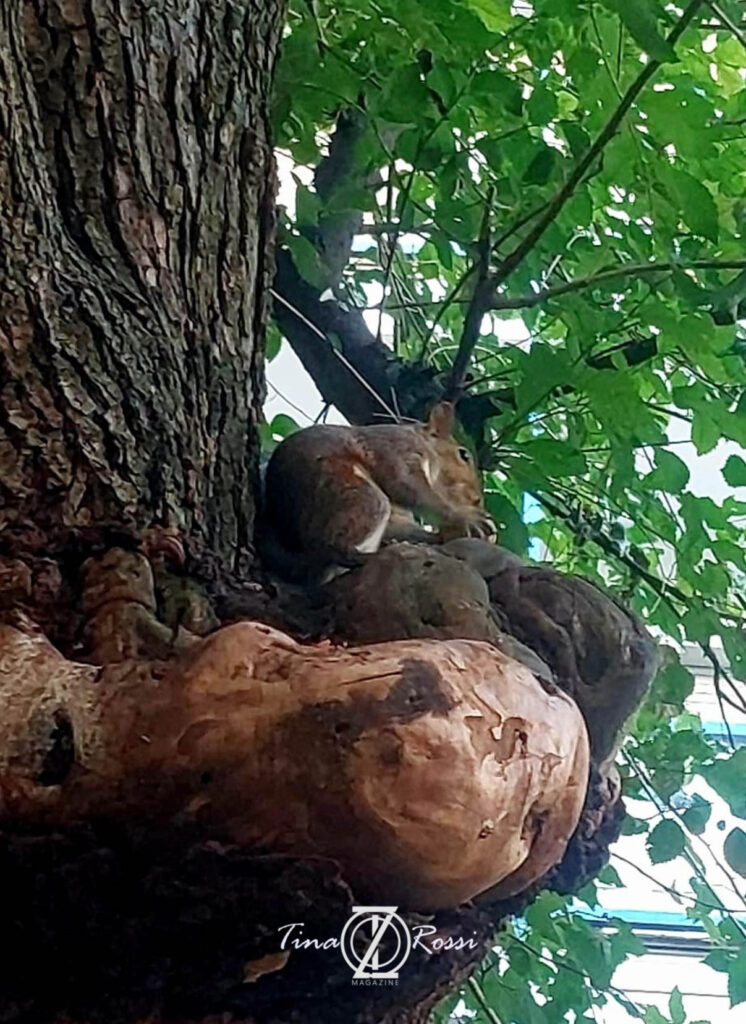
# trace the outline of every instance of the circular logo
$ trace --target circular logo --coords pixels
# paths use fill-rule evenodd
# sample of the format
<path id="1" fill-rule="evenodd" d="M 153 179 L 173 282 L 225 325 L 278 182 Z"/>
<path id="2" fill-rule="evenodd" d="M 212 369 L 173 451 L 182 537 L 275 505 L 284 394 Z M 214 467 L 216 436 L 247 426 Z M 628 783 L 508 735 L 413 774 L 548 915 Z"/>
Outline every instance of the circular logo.
<path id="1" fill-rule="evenodd" d="M 370 978 L 397 978 L 399 970 L 406 961 L 411 950 L 411 938 L 407 923 L 396 913 L 397 907 L 355 907 L 352 915 L 344 926 L 340 939 L 341 952 L 355 979 Z"/>

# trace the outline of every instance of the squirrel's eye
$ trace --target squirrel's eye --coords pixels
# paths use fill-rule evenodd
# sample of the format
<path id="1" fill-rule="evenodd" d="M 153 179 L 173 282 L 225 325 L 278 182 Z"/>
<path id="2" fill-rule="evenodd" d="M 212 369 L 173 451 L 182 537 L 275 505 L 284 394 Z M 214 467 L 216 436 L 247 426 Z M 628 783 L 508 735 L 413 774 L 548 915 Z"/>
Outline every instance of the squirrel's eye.
<path id="1" fill-rule="evenodd" d="M 459 447 L 458 452 L 459 455 L 462 460 L 467 463 L 471 461 L 471 456 L 469 451 L 464 447 Z"/>

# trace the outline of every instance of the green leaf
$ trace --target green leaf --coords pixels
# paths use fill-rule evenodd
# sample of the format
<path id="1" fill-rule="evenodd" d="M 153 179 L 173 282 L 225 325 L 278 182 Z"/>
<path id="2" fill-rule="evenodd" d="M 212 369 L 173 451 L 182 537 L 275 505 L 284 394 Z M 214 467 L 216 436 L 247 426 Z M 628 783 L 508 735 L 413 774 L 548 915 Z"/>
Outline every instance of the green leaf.
<path id="1" fill-rule="evenodd" d="M 435 60 L 432 68 L 427 75 L 427 85 L 436 91 L 446 105 L 450 107 L 455 101 L 458 94 L 458 86 L 452 69 L 444 60 Z"/>
<path id="2" fill-rule="evenodd" d="M 526 106 L 526 111 L 530 122 L 535 125 L 547 125 L 556 117 L 558 108 L 556 93 L 545 83 L 536 86 Z"/>
<path id="3" fill-rule="evenodd" d="M 627 812 L 623 818 L 621 831 L 623 835 L 631 835 L 644 834 L 648 832 L 648 825 L 645 820 L 636 817 Z"/>
<path id="4" fill-rule="evenodd" d="M 646 479 L 646 485 L 652 488 L 665 491 L 672 494 L 678 494 L 684 490 L 689 482 L 690 474 L 687 465 L 675 454 L 665 449 L 656 449 L 655 459 L 656 469 Z"/>
<path id="5" fill-rule="evenodd" d="M 275 438 L 284 438 L 296 432 L 300 429 L 299 425 L 289 416 L 285 414 L 278 414 L 274 416 L 269 425 L 271 433 Z"/>
<path id="6" fill-rule="evenodd" d="M 265 358 L 267 362 L 271 362 L 277 355 L 281 347 L 282 341 L 282 336 L 277 326 L 273 320 L 267 324 L 265 342 Z"/>
<path id="7" fill-rule="evenodd" d="M 660 669 L 654 682 L 653 695 L 657 700 L 667 703 L 683 706 L 683 702 L 693 691 L 695 682 L 693 674 L 678 661 L 678 656 L 675 656 L 676 660 L 671 660 Z"/>
<path id="8" fill-rule="evenodd" d="M 521 414 L 533 410 L 543 397 L 549 396 L 554 389 L 570 382 L 573 378 L 573 370 L 570 360 L 565 352 L 556 350 L 548 345 L 534 345 L 528 354 L 521 353 L 520 370 L 520 381 L 516 394 L 516 411 Z"/>
<path id="9" fill-rule="evenodd" d="M 552 173 L 557 157 L 557 151 L 545 145 L 530 162 L 523 175 L 523 179 L 527 184 L 540 185 L 544 185 L 549 179 Z"/>
<path id="10" fill-rule="evenodd" d="M 712 562 L 707 562 L 700 571 L 693 575 L 697 579 L 701 593 L 707 596 L 726 596 L 730 587 L 730 577 L 726 569 L 720 565 Z"/>
<path id="11" fill-rule="evenodd" d="M 731 1007 L 746 1001 L 746 949 L 742 949 L 737 956 L 731 963 L 728 970 L 728 991 Z"/>
<path id="12" fill-rule="evenodd" d="M 432 1024 L 449 1024 L 452 1018 L 452 1014 L 463 995 L 459 990 L 442 1000 L 438 1005 L 432 1014 Z"/>
<path id="13" fill-rule="evenodd" d="M 746 778 L 746 747 L 740 747 L 727 758 L 721 758 L 702 770 L 702 775 L 708 783 L 718 794 L 726 800 L 731 810 L 737 817 L 746 818 L 746 786 L 743 782 Z"/>
<path id="14" fill-rule="evenodd" d="M 664 819 L 653 828 L 647 840 L 647 847 L 652 864 L 668 862 L 682 853 L 685 848 L 685 835 L 678 823 L 671 819 Z"/>
<path id="15" fill-rule="evenodd" d="M 288 241 L 297 269 L 306 282 L 318 288 L 323 288 L 325 284 L 325 276 L 319 256 L 312 243 L 306 238 L 302 236 L 292 236 Z"/>
<path id="16" fill-rule="evenodd" d="M 671 1018 L 672 1024 L 684 1024 L 686 1017 L 686 1013 L 683 1004 L 683 1000 L 680 991 L 676 985 L 671 992 L 669 1003 L 669 1013 Z"/>
<path id="17" fill-rule="evenodd" d="M 703 962 L 712 969 L 719 972 L 727 973 L 730 967 L 731 958 L 725 949 L 716 949 L 704 958 Z"/>
<path id="18" fill-rule="evenodd" d="M 623 883 L 616 869 L 612 865 L 608 864 L 598 874 L 597 879 L 600 883 L 618 888 L 623 887 Z"/>
<path id="19" fill-rule="evenodd" d="M 511 0 L 466 0 L 466 4 L 490 32 L 500 33 L 509 27 L 513 20 L 511 13 Z"/>
<path id="20" fill-rule="evenodd" d="M 683 812 L 682 817 L 684 824 L 689 831 L 696 835 L 701 835 L 704 831 L 711 815 L 712 809 L 712 805 L 706 800 L 697 794 L 694 794 L 692 798 L 692 805 Z"/>
<path id="21" fill-rule="evenodd" d="M 665 1016 L 658 1008 L 653 1005 L 645 1006 L 644 1017 L 645 1024 L 670 1024 L 669 1020 Z"/>
<path id="22" fill-rule="evenodd" d="M 603 370 L 589 372 L 584 381 L 584 389 L 588 396 L 591 409 L 609 433 L 627 442 L 632 437 L 649 439 L 657 429 L 654 417 L 643 401 L 631 375 L 620 371 Z"/>
<path id="23" fill-rule="evenodd" d="M 587 467 L 585 456 L 573 445 L 566 441 L 549 438 L 539 438 L 526 443 L 523 449 L 528 458 L 536 462 L 543 472 L 549 477 L 561 477 L 581 475 L 586 471 Z"/>
<path id="24" fill-rule="evenodd" d="M 318 193 L 299 183 L 296 192 L 296 224 L 306 226 L 313 226 L 317 224 L 319 213 L 322 207 L 322 201 Z"/>
<path id="25" fill-rule="evenodd" d="M 652 0 L 602 0 L 603 5 L 619 16 L 634 38 L 652 59 L 662 62 L 676 61 L 678 59 L 672 46 L 659 32 L 657 23 L 658 5 Z"/>
<path id="26" fill-rule="evenodd" d="M 740 681 L 746 679 L 746 633 L 742 627 L 723 627 L 721 631 L 721 636 L 726 655 L 730 665 L 731 671 Z"/>
<path id="27" fill-rule="evenodd" d="M 578 922 L 576 927 L 570 929 L 572 955 L 576 962 L 587 974 L 594 986 L 604 988 L 610 983 L 613 970 L 609 957 L 608 945 L 602 937 L 589 928 L 585 922 Z"/>
<path id="28" fill-rule="evenodd" d="M 730 455 L 722 469 L 722 474 L 725 480 L 730 486 L 735 487 L 746 486 L 746 461 L 740 457 L 735 455 Z"/>
<path id="29" fill-rule="evenodd" d="M 576 893 L 576 898 L 586 903 L 591 908 L 597 906 L 598 902 L 598 890 L 596 885 L 592 881 L 587 883 Z"/>
<path id="30" fill-rule="evenodd" d="M 699 455 L 706 454 L 714 449 L 723 436 L 717 423 L 710 417 L 706 414 L 697 411 L 694 416 L 692 424 L 692 440 Z"/>
<path id="31" fill-rule="evenodd" d="M 573 156 L 576 160 L 583 156 L 591 144 L 590 137 L 583 127 L 575 122 L 568 122 L 562 126 Z"/>
<path id="32" fill-rule="evenodd" d="M 517 944 L 512 944 L 510 949 L 509 958 L 510 968 L 525 978 L 530 978 L 534 967 L 536 958 L 531 954 L 524 947 Z"/>
<path id="33" fill-rule="evenodd" d="M 476 74 L 472 80 L 471 97 L 473 101 L 480 102 L 493 114 L 498 111 L 502 114 L 514 117 L 520 117 L 523 111 L 523 98 L 520 83 L 494 67 Z M 486 127 L 489 132 L 495 133 L 495 124 L 490 124 Z"/>
<path id="34" fill-rule="evenodd" d="M 645 954 L 646 948 L 643 942 L 634 932 L 631 926 L 621 919 L 613 919 L 614 930 L 607 933 L 611 949 L 612 960 L 618 964 L 624 961 L 629 955 L 640 956 Z"/>
<path id="35" fill-rule="evenodd" d="M 696 233 L 717 244 L 719 233 L 719 220 L 717 207 L 711 194 L 702 182 L 687 172 L 670 167 L 666 176 L 672 190 L 674 202 L 682 220 Z"/>
<path id="36" fill-rule="evenodd" d="M 723 849 L 725 858 L 732 869 L 742 876 L 746 878 L 746 832 L 739 827 L 733 828 L 725 839 Z"/>
<path id="37" fill-rule="evenodd" d="M 503 495 L 499 493 L 487 491 L 485 495 L 485 504 L 496 526 L 501 545 L 522 556 L 527 555 L 529 543 L 529 534 L 522 515 L 511 501 Z"/>
<path id="38" fill-rule="evenodd" d="M 412 64 L 397 69 L 386 78 L 384 90 L 380 97 L 379 103 L 381 115 L 388 121 L 398 124 L 406 124 L 417 125 L 421 122 L 423 113 L 433 108 L 432 100 L 422 79 L 419 66 Z"/>

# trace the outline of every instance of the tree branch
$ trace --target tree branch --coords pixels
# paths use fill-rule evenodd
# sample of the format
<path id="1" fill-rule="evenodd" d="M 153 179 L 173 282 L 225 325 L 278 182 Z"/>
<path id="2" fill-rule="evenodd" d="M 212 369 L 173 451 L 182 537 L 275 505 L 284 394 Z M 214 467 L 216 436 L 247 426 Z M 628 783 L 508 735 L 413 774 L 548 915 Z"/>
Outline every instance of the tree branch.
<path id="1" fill-rule="evenodd" d="M 556 286 L 543 288 L 529 295 L 517 296 L 502 295 L 494 296 L 488 308 L 499 310 L 512 310 L 532 308 L 560 296 L 593 287 L 613 279 L 630 276 L 645 276 L 677 270 L 683 271 L 696 270 L 746 270 L 746 259 L 719 260 L 715 259 L 702 259 L 688 262 L 668 261 L 623 264 L 604 268 L 599 272 L 570 280 Z M 418 300 L 389 305 L 388 310 L 421 309 L 439 305 L 441 300 Z M 725 285 L 713 297 L 728 293 L 743 275 L 739 274 L 737 278 Z M 469 300 L 453 297 L 450 302 L 464 304 Z M 380 303 L 365 308 L 380 309 Z"/>
<path id="2" fill-rule="evenodd" d="M 595 161 L 614 136 L 637 97 L 662 65 L 661 61 L 650 59 L 625 92 L 618 106 L 585 154 L 575 167 L 564 184 L 550 201 L 545 212 L 525 237 L 503 261 L 493 280 L 495 290 L 518 267 L 551 225 Z M 667 41 L 672 45 L 677 42 L 694 17 L 704 0 L 691 0 L 681 17 L 667 37 Z"/>
<path id="3" fill-rule="evenodd" d="M 501 1019 L 490 1005 L 481 986 L 475 977 L 473 976 L 468 979 L 468 986 L 471 990 L 490 1024 L 503 1024 Z"/>
<path id="4" fill-rule="evenodd" d="M 280 329 L 327 402 L 334 405 L 351 423 L 377 423 L 392 404 L 392 391 L 396 394 L 402 414 L 419 418 L 427 407 L 442 397 L 442 388 L 437 382 L 434 371 L 424 367 L 410 367 L 403 363 L 371 332 L 359 310 L 345 308 L 336 301 L 321 301 L 322 292 L 302 279 L 288 250 L 278 249 L 276 259 L 274 317 Z"/>
<path id="5" fill-rule="evenodd" d="M 522 240 L 503 260 L 491 280 L 493 292 L 492 306 L 499 301 L 498 288 L 525 259 L 555 220 L 593 164 L 614 136 L 637 97 L 662 65 L 661 61 L 650 59 L 625 92 L 619 104 L 588 150 L 571 172 L 563 186 L 557 191 L 531 229 Z M 451 384 L 463 377 L 478 336 L 478 330 L 476 335 L 463 336 L 459 348 L 451 377 Z M 667 41 L 672 45 L 676 43 L 690 23 L 704 0 L 691 0 L 681 17 L 667 37 Z"/>
<path id="6" fill-rule="evenodd" d="M 432 404 L 444 395 L 436 369 L 404 363 L 372 333 L 359 310 L 345 309 L 335 300 L 321 301 L 321 291 L 304 280 L 297 270 L 289 252 L 281 249 L 277 251 L 274 315 L 280 329 L 327 402 L 334 405 L 352 423 L 378 423 L 386 407 L 395 404 L 406 417 L 420 418 Z M 506 407 L 514 405 L 514 389 L 508 387 L 483 393 L 475 392 L 463 394 L 458 403 L 459 418 L 479 449 L 485 445 L 484 424 Z M 657 341 L 654 335 L 632 338 L 586 359 L 587 364 L 595 369 L 614 369 L 612 353 L 620 352 L 629 366 L 639 365 L 657 355 Z M 566 386 L 567 393 L 572 393 L 572 386 Z"/>
<path id="7" fill-rule="evenodd" d="M 544 302 L 566 294 L 594 287 L 598 284 L 617 278 L 629 276 L 646 276 L 652 274 L 670 272 L 677 269 L 682 271 L 701 269 L 733 269 L 740 270 L 746 268 L 746 259 L 736 260 L 711 260 L 703 259 L 685 263 L 667 261 L 622 265 L 605 268 L 595 274 L 573 279 L 560 285 L 541 289 L 534 294 L 515 297 L 495 295 L 491 304 L 491 309 L 506 310 L 531 308 Z"/>
<path id="8" fill-rule="evenodd" d="M 446 389 L 446 397 L 451 399 L 455 397 L 461 389 L 472 351 L 477 343 L 483 319 L 489 308 L 493 290 L 490 274 L 491 236 L 490 220 L 492 203 L 494 198 L 494 188 L 490 188 L 486 199 L 478 244 L 476 265 L 477 279 L 467 311 L 461 338 Z"/>
<path id="9" fill-rule="evenodd" d="M 338 114 L 334 133 L 331 140 L 328 153 L 319 163 L 314 174 L 314 184 L 319 197 L 327 204 L 343 188 L 358 185 L 363 186 L 372 185 L 367 176 L 361 173 L 355 162 L 357 146 L 365 131 L 366 121 L 364 114 L 356 109 L 345 109 Z M 320 217 L 314 240 L 328 274 L 328 284 L 332 289 L 336 289 L 349 258 L 354 238 L 360 231 L 363 219 L 363 212 L 356 210 L 342 210 Z"/>
<path id="10" fill-rule="evenodd" d="M 719 5 L 711 0 L 705 0 L 705 2 L 719 20 L 734 36 L 746 50 L 746 34 L 730 17 Z"/>

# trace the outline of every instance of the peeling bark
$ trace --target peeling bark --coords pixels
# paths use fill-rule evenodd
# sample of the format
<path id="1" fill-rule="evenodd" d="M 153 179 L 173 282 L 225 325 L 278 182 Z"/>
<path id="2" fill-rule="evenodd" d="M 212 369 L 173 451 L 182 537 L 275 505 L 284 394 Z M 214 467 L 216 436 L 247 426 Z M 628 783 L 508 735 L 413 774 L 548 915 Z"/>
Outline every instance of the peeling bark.
<path id="1" fill-rule="evenodd" d="M 493 899 L 510 897 L 526 890 L 561 860 L 585 802 L 589 745 L 583 720 L 575 704 L 557 688 L 544 689 L 526 668 L 486 644 L 470 641 L 403 641 L 345 650 L 326 645 L 303 647 L 268 626 L 246 622 L 224 628 L 192 645 L 171 665 L 125 656 L 102 668 L 65 660 L 43 637 L 0 626 L 0 701 L 6 709 L 0 729 L 0 820 L 65 827 L 109 819 L 129 828 L 144 824 L 153 835 L 179 828 L 243 848 L 333 860 L 359 896 L 377 902 L 384 898 L 413 911 L 449 910 L 489 890 Z M 119 620 L 117 634 L 124 635 L 128 623 L 141 638 L 144 615 Z"/>
<path id="2" fill-rule="evenodd" d="M 172 522 L 219 553 L 227 563 L 246 566 L 250 559 L 256 448 L 255 427 L 261 404 L 261 339 L 272 263 L 274 164 L 267 129 L 267 102 L 284 4 L 267 0 L 220 1 L 198 4 L 190 0 L 10 0 L 0 8 L 0 87 L 5 97 L 0 118 L 0 528 L 28 523 L 47 529 L 103 522 Z"/>

